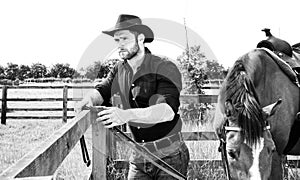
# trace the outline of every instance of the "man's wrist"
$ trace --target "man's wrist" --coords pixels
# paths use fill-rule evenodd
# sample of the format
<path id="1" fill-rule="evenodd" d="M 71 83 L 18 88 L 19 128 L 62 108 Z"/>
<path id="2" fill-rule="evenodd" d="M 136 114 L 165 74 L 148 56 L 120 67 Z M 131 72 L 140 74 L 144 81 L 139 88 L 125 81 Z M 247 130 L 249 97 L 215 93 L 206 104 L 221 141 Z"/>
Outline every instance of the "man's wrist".
<path id="1" fill-rule="evenodd" d="M 125 123 L 132 121 L 134 119 L 133 115 L 134 115 L 131 111 L 131 109 L 126 109 L 128 110 L 123 110 L 124 114 L 123 112 L 124 117 L 123 118 Z"/>

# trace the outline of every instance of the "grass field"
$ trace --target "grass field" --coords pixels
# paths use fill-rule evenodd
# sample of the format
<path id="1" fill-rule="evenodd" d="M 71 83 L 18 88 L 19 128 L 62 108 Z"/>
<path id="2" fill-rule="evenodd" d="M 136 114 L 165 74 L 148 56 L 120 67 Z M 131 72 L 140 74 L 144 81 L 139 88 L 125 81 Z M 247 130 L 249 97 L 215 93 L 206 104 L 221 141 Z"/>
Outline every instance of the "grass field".
<path id="1" fill-rule="evenodd" d="M 8 120 L 6 125 L 0 125 L 0 172 L 1 172 L 8 167 L 14 163 L 27 153 L 32 150 L 40 143 L 52 134 L 54 131 L 59 129 L 63 125 L 61 121 L 45 120 L 34 121 L 32 120 L 20 120 L 16 121 L 12 120 Z"/>

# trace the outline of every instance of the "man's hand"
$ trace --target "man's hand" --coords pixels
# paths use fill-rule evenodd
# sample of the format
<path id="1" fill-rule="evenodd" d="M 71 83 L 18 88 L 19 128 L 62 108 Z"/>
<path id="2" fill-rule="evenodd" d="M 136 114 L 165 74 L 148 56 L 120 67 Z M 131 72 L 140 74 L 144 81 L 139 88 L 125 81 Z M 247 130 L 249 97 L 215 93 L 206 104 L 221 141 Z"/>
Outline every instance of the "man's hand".
<path id="1" fill-rule="evenodd" d="M 93 90 L 81 101 L 75 105 L 75 110 L 76 114 L 77 114 L 83 110 L 84 109 L 88 109 L 92 107 L 92 106 L 101 105 L 103 102 L 104 101 L 103 98 L 99 92 L 95 89 Z"/>
<path id="2" fill-rule="evenodd" d="M 104 126 L 106 128 L 113 128 L 111 127 L 122 125 L 128 122 L 129 120 L 129 116 L 127 111 L 119 108 L 117 107 L 108 107 L 100 106 L 104 108 L 105 109 L 101 111 L 96 115 L 100 116 L 96 119 L 96 121 L 101 122 Z"/>
<path id="3" fill-rule="evenodd" d="M 86 109 L 84 108 L 88 109 L 93 106 L 93 104 L 91 100 L 87 98 L 88 99 L 84 99 L 76 104 L 75 107 L 75 113 L 78 114 L 84 109 Z"/>

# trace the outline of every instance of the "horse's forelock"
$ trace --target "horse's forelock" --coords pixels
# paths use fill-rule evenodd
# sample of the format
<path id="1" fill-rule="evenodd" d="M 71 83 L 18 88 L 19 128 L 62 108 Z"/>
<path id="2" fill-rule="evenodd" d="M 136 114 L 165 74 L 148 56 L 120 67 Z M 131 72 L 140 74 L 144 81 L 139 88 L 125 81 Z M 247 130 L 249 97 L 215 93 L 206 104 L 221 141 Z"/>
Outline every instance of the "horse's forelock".
<path id="1" fill-rule="evenodd" d="M 222 93 L 225 93 L 225 98 L 231 100 L 234 106 L 238 108 L 238 124 L 242 129 L 242 135 L 247 143 L 251 145 L 256 144 L 259 140 L 263 133 L 264 123 L 262 111 L 260 106 L 254 86 L 245 69 L 242 58 L 246 58 L 246 55 L 236 62 L 231 70 L 224 83 L 225 89 Z"/>

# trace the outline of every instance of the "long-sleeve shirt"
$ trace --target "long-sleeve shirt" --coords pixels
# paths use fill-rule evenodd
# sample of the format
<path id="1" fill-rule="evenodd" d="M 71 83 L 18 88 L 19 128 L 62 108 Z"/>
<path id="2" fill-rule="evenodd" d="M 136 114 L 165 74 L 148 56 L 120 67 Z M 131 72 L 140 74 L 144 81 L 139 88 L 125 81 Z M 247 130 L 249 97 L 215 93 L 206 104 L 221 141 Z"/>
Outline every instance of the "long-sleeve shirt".
<path id="1" fill-rule="evenodd" d="M 163 58 L 153 55 L 148 51 L 145 55 L 144 59 L 140 67 L 138 67 L 137 71 L 134 75 L 132 69 L 126 61 L 121 61 L 114 66 L 106 79 L 95 87 L 99 91 L 105 102 L 109 102 L 112 95 L 117 93 L 120 95 L 122 103 L 124 109 L 137 108 L 144 108 L 161 103 L 167 103 L 172 109 L 175 115 L 173 120 L 155 124 L 149 124 L 129 122 L 128 123 L 134 138 L 138 142 L 146 142 L 153 141 L 178 132 L 181 131 L 182 123 L 178 114 L 178 110 L 180 103 L 179 99 L 182 86 L 181 74 L 175 64 L 165 58 Z"/>

